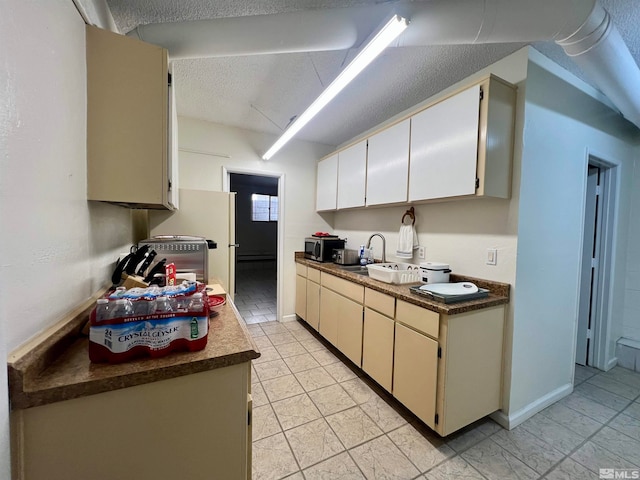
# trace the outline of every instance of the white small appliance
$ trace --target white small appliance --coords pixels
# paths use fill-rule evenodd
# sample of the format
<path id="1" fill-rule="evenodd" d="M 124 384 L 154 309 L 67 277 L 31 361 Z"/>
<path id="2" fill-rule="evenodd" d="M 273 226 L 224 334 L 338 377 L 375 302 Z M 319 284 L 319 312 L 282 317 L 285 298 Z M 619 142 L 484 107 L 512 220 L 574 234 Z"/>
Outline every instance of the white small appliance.
<path id="1" fill-rule="evenodd" d="M 451 271 L 449 264 L 434 262 L 420 262 L 420 271 L 422 281 L 428 284 L 435 283 L 448 283 L 449 281 Z"/>

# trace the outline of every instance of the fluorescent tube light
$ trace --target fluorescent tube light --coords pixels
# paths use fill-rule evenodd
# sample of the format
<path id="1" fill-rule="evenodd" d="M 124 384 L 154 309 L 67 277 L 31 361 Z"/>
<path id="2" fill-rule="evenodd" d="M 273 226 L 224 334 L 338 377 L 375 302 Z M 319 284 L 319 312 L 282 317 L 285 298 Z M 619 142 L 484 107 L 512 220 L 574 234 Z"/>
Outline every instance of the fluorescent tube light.
<path id="1" fill-rule="evenodd" d="M 278 151 L 318 113 L 344 88 L 361 72 L 393 41 L 403 32 L 408 25 L 408 20 L 395 14 L 378 32 L 338 76 L 320 95 L 289 127 L 261 158 L 268 160 Z"/>

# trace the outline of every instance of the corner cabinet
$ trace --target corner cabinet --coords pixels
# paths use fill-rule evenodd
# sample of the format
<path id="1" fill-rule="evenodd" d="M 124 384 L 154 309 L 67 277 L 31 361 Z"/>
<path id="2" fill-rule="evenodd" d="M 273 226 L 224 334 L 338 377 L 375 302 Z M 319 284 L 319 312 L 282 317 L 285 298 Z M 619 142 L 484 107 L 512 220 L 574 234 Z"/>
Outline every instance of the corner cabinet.
<path id="1" fill-rule="evenodd" d="M 87 92 L 87 199 L 114 203 L 132 208 L 165 209 L 177 209 L 177 126 L 174 96 L 169 69 L 167 50 L 138 40 L 88 25 L 86 30 Z"/>
<path id="2" fill-rule="evenodd" d="M 510 194 L 515 105 L 515 88 L 492 75 L 484 81 L 439 102 L 413 116 L 411 120 L 411 161 L 409 175 L 409 202 L 459 197 L 482 196 L 509 198 Z"/>

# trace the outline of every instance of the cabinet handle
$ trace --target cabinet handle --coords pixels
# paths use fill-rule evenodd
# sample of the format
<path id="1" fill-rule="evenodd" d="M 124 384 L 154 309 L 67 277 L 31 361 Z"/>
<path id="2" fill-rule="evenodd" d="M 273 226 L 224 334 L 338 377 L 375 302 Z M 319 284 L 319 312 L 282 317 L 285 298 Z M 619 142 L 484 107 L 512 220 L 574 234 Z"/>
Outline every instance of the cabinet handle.
<path id="1" fill-rule="evenodd" d="M 239 248 L 240 246 L 240 244 L 238 243 L 234 243 L 236 244 L 230 244 L 227 246 L 232 247 Z"/>

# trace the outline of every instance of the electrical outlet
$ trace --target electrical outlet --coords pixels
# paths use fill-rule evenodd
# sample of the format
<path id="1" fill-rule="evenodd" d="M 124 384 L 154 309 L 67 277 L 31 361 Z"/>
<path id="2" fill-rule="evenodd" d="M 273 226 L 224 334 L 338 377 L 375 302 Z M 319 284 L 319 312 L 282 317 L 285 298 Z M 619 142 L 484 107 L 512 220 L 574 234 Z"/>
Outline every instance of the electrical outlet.
<path id="1" fill-rule="evenodd" d="M 425 247 L 423 246 L 419 246 L 418 249 L 418 258 L 421 259 L 425 259 Z"/>
<path id="2" fill-rule="evenodd" d="M 491 249 L 487 249 L 486 264 L 489 265 L 497 265 L 497 249 L 493 248 L 489 248 Z"/>

